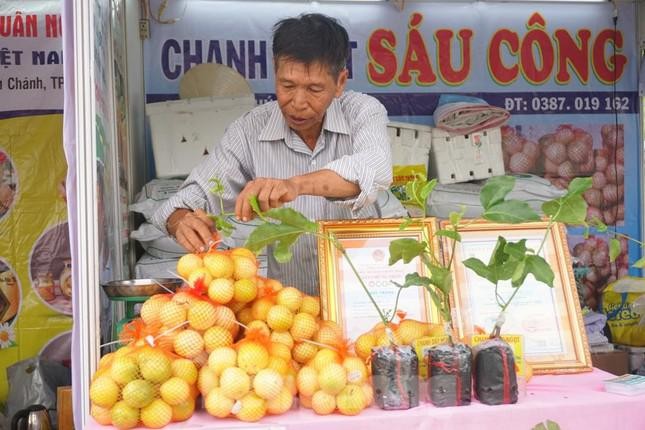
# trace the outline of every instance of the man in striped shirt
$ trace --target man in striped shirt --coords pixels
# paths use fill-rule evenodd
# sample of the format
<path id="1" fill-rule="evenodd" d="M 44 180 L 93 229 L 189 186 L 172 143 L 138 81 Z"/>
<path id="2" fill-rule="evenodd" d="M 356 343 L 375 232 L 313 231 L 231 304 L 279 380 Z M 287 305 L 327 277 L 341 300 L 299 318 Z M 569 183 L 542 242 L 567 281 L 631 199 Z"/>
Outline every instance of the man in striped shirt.
<path id="1" fill-rule="evenodd" d="M 191 252 L 203 251 L 208 245 L 215 227 L 205 212 L 217 213 L 220 209 L 219 200 L 209 192 L 209 179 L 216 177 L 224 183 L 224 208 L 226 212 L 234 211 L 238 219 L 246 222 L 254 217 L 248 199 L 256 195 L 263 210 L 283 206 L 291 207 L 314 220 L 366 218 L 379 218 L 380 214 L 375 202 L 378 192 L 388 188 L 392 179 L 391 153 L 386 128 L 388 120 L 385 108 L 374 98 L 364 94 L 344 90 L 348 75 L 346 65 L 350 51 L 348 33 L 335 19 L 319 14 L 308 14 L 279 21 L 274 27 L 273 48 L 277 101 L 258 106 L 231 124 L 221 141 L 213 149 L 204 161 L 193 170 L 178 193 L 167 201 L 154 215 L 153 220 L 156 225 L 175 237 L 178 242 Z M 315 237 L 303 236 L 294 246 L 293 261 L 280 265 L 272 258 L 272 250 L 268 250 L 268 276 L 309 294 L 318 295 L 318 269 Z"/>

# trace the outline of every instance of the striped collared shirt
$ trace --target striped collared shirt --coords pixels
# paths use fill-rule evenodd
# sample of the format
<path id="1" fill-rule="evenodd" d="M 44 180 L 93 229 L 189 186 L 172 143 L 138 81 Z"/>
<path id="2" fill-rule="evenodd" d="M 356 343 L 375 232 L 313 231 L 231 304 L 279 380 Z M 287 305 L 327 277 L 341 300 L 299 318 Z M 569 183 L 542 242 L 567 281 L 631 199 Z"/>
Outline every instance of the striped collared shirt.
<path id="1" fill-rule="evenodd" d="M 285 179 L 329 168 L 345 179 L 360 186 L 361 192 L 355 198 L 336 200 L 304 195 L 285 205 L 294 209 L 314 220 L 376 218 L 380 215 L 375 203 L 378 191 L 388 188 L 392 179 L 391 152 L 386 127 L 388 121 L 386 109 L 373 97 L 355 92 L 347 91 L 331 103 L 324 118 L 322 130 L 315 147 L 312 151 L 297 134 L 289 128 L 276 102 L 270 102 L 255 108 L 231 124 L 222 139 L 188 177 L 179 192 L 163 204 L 153 216 L 153 222 L 165 232 L 167 219 L 176 208 L 203 209 L 211 213 L 218 213 L 221 209 L 219 199 L 209 192 L 211 178 L 219 178 L 224 184 L 224 208 L 226 212 L 234 212 L 236 198 L 248 181 L 261 177 Z M 316 238 L 303 235 L 293 247 L 293 260 L 284 264 L 276 263 L 269 248 L 268 276 L 295 287 L 308 294 L 317 295 L 319 290 Z"/>

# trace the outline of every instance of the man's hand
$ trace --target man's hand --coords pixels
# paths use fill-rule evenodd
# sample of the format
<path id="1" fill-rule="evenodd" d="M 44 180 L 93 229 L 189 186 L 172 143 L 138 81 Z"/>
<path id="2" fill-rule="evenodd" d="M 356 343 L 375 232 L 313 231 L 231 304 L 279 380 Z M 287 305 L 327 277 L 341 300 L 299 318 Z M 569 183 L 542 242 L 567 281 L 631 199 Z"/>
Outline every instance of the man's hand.
<path id="1" fill-rule="evenodd" d="M 177 241 L 181 245 L 190 252 L 203 252 L 207 251 L 214 241 L 216 230 L 213 222 L 208 216 L 205 211 L 198 209 L 194 212 L 187 209 L 176 209 L 167 220 L 167 230 Z"/>
<path id="2" fill-rule="evenodd" d="M 296 178 L 285 179 L 257 178 L 247 184 L 238 197 L 236 201 L 235 213 L 238 219 L 246 222 L 254 218 L 253 210 L 249 202 L 250 196 L 257 196 L 260 207 L 263 212 L 273 208 L 281 207 L 284 203 L 290 202 L 300 195 L 300 188 Z"/>
<path id="3" fill-rule="evenodd" d="M 14 195 L 14 191 L 9 185 L 5 184 L 0 184 L 0 209 L 4 210 L 8 210 L 13 202 Z"/>

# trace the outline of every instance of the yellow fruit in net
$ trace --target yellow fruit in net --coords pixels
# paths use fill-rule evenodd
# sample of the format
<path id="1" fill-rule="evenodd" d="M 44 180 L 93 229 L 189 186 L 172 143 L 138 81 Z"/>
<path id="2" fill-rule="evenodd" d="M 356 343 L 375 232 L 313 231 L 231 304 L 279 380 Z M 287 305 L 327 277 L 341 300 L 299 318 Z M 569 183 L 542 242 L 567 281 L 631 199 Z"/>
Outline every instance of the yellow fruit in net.
<path id="1" fill-rule="evenodd" d="M 247 325 L 252 321 L 254 320 L 252 312 L 252 308 L 248 307 L 246 307 L 237 312 L 236 315 L 237 321 L 238 321 L 242 324 Z"/>
<path id="2" fill-rule="evenodd" d="M 274 356 L 269 356 L 269 363 L 266 369 L 272 369 L 284 376 L 289 372 L 289 362 L 284 359 L 280 357 Z"/>
<path id="3" fill-rule="evenodd" d="M 266 415 L 267 410 L 266 401 L 254 393 L 250 392 L 240 399 L 240 407 L 236 412 L 234 407 L 234 413 L 239 420 L 247 422 L 254 422 L 259 420 Z"/>
<path id="4" fill-rule="evenodd" d="M 118 401 L 112 408 L 110 412 L 110 418 L 113 426 L 121 430 L 133 428 L 137 426 L 139 419 L 139 409 L 131 407 L 123 401 Z"/>
<path id="5" fill-rule="evenodd" d="M 327 345 L 331 347 L 339 347 L 343 340 L 342 337 L 338 335 L 335 329 L 327 326 L 321 326 L 318 330 L 314 335 L 313 340 L 319 343 Z"/>
<path id="6" fill-rule="evenodd" d="M 328 366 L 329 364 L 334 363 L 341 364 L 341 358 L 339 354 L 335 350 L 323 348 L 318 351 L 310 364 L 316 371 L 320 373 L 322 369 Z"/>
<path id="7" fill-rule="evenodd" d="M 119 356 L 125 356 L 131 349 L 126 346 L 118 349 L 116 353 L 110 353 L 106 354 L 100 358 L 97 368 L 99 370 L 107 369 L 111 364 L 114 359 Z M 120 354 L 116 354 L 120 352 Z"/>
<path id="8" fill-rule="evenodd" d="M 222 327 L 218 326 L 214 326 L 205 331 L 203 337 L 204 338 L 205 350 L 209 353 L 215 349 L 221 347 L 231 346 L 233 343 L 233 337 L 231 333 L 226 329 Z"/>
<path id="9" fill-rule="evenodd" d="M 320 298 L 311 296 L 305 295 L 304 294 L 301 305 L 298 312 L 303 312 L 311 315 L 314 317 L 318 317 L 320 314 Z"/>
<path id="10" fill-rule="evenodd" d="M 249 331 L 258 331 L 264 335 L 269 336 L 270 336 L 271 332 L 270 328 L 268 326 L 265 322 L 258 320 L 253 320 L 247 324 Z"/>
<path id="11" fill-rule="evenodd" d="M 239 368 L 240 368 L 250 375 L 255 375 L 261 370 L 267 367 L 269 362 L 269 354 L 266 348 L 262 345 L 253 341 L 245 341 L 240 344 L 239 345 L 237 353 L 237 363 Z"/>
<path id="12" fill-rule="evenodd" d="M 196 330 L 205 330 L 213 326 L 216 320 L 216 315 L 215 306 L 206 301 L 195 301 L 187 312 L 187 320 L 190 326 Z"/>
<path id="13" fill-rule="evenodd" d="M 159 329 L 159 333 L 155 339 L 155 346 L 162 350 L 171 350 L 173 346 L 175 336 L 185 328 L 182 327 L 174 328 L 163 326 Z"/>
<path id="14" fill-rule="evenodd" d="M 299 371 L 296 378 L 296 382 L 299 393 L 306 396 L 312 396 L 320 387 L 318 381 L 318 374 L 314 368 L 307 366 L 303 366 Z"/>
<path id="15" fill-rule="evenodd" d="M 207 412 L 211 415 L 218 418 L 226 418 L 231 414 L 235 401 L 224 394 L 220 388 L 215 388 L 206 395 L 204 399 L 204 406 Z"/>
<path id="16" fill-rule="evenodd" d="M 199 354 L 195 357 L 191 359 L 197 367 L 200 368 L 206 365 L 208 361 L 209 353 L 208 353 L 204 350 Z"/>
<path id="17" fill-rule="evenodd" d="M 109 408 L 115 404 L 120 395 L 120 389 L 117 383 L 112 380 L 109 376 L 100 376 L 93 381 L 90 386 L 90 400 L 95 404 L 102 407 Z"/>
<path id="18" fill-rule="evenodd" d="M 156 399 L 149 405 L 141 409 L 140 416 L 141 421 L 144 426 L 150 428 L 161 428 L 169 424 L 172 419 L 172 407 L 160 399 Z"/>
<path id="19" fill-rule="evenodd" d="M 309 409 L 312 409 L 312 396 L 307 396 L 300 394 L 299 397 L 299 403 L 301 407 Z"/>
<path id="20" fill-rule="evenodd" d="M 177 262 L 177 273 L 183 278 L 187 279 L 194 270 L 203 266 L 202 258 L 195 254 L 184 254 Z"/>
<path id="21" fill-rule="evenodd" d="M 335 396 L 329 394 L 321 390 L 314 393 L 311 399 L 311 407 L 314 411 L 316 413 L 320 415 L 327 415 L 333 413 L 336 408 L 336 400 Z"/>
<path id="22" fill-rule="evenodd" d="M 237 400 L 241 398 L 250 391 L 251 384 L 249 375 L 245 371 L 238 367 L 230 367 L 223 371 L 220 378 L 220 389 L 224 395 L 231 399 Z"/>
<path id="23" fill-rule="evenodd" d="M 286 306 L 290 311 L 294 313 L 298 312 L 303 300 L 303 294 L 297 289 L 293 287 L 285 287 L 279 291 L 276 297 L 276 304 Z"/>
<path id="24" fill-rule="evenodd" d="M 171 367 L 172 369 L 172 375 L 180 378 L 187 382 L 188 384 L 193 385 L 196 383 L 198 376 L 198 371 L 197 367 L 191 360 L 183 358 L 179 358 L 172 361 Z"/>
<path id="25" fill-rule="evenodd" d="M 102 407 L 95 404 L 91 404 L 90 414 L 98 424 L 105 425 L 112 425 L 111 416 L 111 409 Z M 138 415 L 137 418 L 138 420 Z"/>
<path id="26" fill-rule="evenodd" d="M 283 386 L 278 395 L 272 399 L 266 401 L 267 413 L 273 415 L 279 415 L 285 413 L 292 407 L 293 403 L 293 396 L 290 391 L 288 387 Z"/>
<path id="27" fill-rule="evenodd" d="M 364 363 L 363 360 L 357 357 L 346 357 L 342 364 L 347 371 L 347 379 L 349 383 L 357 385 L 361 385 L 367 381 L 368 373 L 367 368 Z"/>
<path id="28" fill-rule="evenodd" d="M 426 325 L 418 321 L 412 320 L 403 320 L 399 325 L 397 331 L 400 337 L 401 341 L 403 345 L 411 345 L 413 341 L 424 336 L 424 335 L 427 330 Z"/>
<path id="29" fill-rule="evenodd" d="M 255 376 L 252 383 L 253 389 L 256 394 L 263 399 L 268 400 L 275 398 L 280 392 L 284 386 L 284 380 L 281 374 L 274 370 L 269 368 L 259 371 Z"/>
<path id="30" fill-rule="evenodd" d="M 215 349 L 210 353 L 208 361 L 208 366 L 218 377 L 222 373 L 224 369 L 235 366 L 237 362 L 237 353 L 233 348 L 229 347 L 220 347 Z"/>
<path id="31" fill-rule="evenodd" d="M 208 297 L 214 302 L 220 304 L 228 304 L 233 299 L 235 290 L 233 280 L 226 278 L 216 278 L 209 284 L 208 289 Z"/>
<path id="32" fill-rule="evenodd" d="M 328 364 L 318 372 L 318 382 L 321 389 L 331 395 L 335 395 L 341 392 L 345 387 L 347 383 L 347 376 L 346 369 L 341 365 L 333 362 Z"/>
<path id="33" fill-rule="evenodd" d="M 213 390 L 219 386 L 219 378 L 217 374 L 212 370 L 211 370 L 209 366 L 205 366 L 200 369 L 197 383 L 197 387 L 202 396 L 205 396 Z"/>
<path id="34" fill-rule="evenodd" d="M 173 328 L 177 326 L 186 321 L 187 313 L 186 307 L 183 305 L 178 303 L 174 301 L 169 301 L 163 304 L 161 307 L 159 315 L 159 319 L 163 326 Z"/>
<path id="35" fill-rule="evenodd" d="M 236 320 L 234 312 L 226 306 L 222 305 L 220 306 L 216 306 L 215 311 L 215 321 L 214 325 L 222 327 L 230 331 L 233 336 L 236 335 L 239 327 Z"/>
<path id="36" fill-rule="evenodd" d="M 312 339 L 314 335 L 318 329 L 318 325 L 314 317 L 307 313 L 301 312 L 294 316 L 292 325 L 290 329 L 290 332 L 293 338 L 299 340 L 308 339 Z"/>
<path id="37" fill-rule="evenodd" d="M 361 388 L 365 397 L 365 408 L 369 407 L 372 403 L 374 399 L 374 395 L 373 388 L 370 384 L 366 382 L 361 385 Z"/>
<path id="38" fill-rule="evenodd" d="M 290 362 L 292 358 L 290 348 L 284 344 L 272 342 L 269 348 L 269 355 L 281 358 L 287 362 Z"/>
<path id="39" fill-rule="evenodd" d="M 208 269 L 204 267 L 193 270 L 187 279 L 190 286 L 194 288 L 197 284 L 198 281 L 207 287 L 212 281 L 213 277 Z"/>
<path id="40" fill-rule="evenodd" d="M 123 388 L 122 395 L 123 401 L 129 406 L 135 408 L 141 408 L 147 406 L 155 399 L 157 392 L 154 385 L 150 382 L 142 379 L 137 379 L 129 383 Z"/>
<path id="41" fill-rule="evenodd" d="M 236 314 L 243 309 L 248 308 L 246 307 L 250 308 L 250 303 L 237 302 L 238 301 L 232 300 L 225 305 L 230 309 Z M 234 285 L 233 283 L 233 287 L 234 289 Z"/>
<path id="42" fill-rule="evenodd" d="M 285 383 L 285 387 L 287 387 L 293 396 L 297 396 L 298 392 L 296 381 L 296 374 L 292 371 L 291 371 L 285 375 L 284 379 Z"/>
<path id="43" fill-rule="evenodd" d="M 172 422 L 180 422 L 188 420 L 193 414 L 195 409 L 195 398 L 189 398 L 188 400 L 178 405 L 171 406 L 172 408 Z"/>
<path id="44" fill-rule="evenodd" d="M 425 327 L 425 331 L 424 335 L 427 336 L 443 336 L 447 334 L 445 330 L 445 328 L 443 324 L 426 324 Z"/>
<path id="45" fill-rule="evenodd" d="M 143 303 L 140 312 L 140 316 L 146 325 L 154 325 L 160 323 L 160 313 L 162 305 L 170 300 L 170 298 L 166 296 L 154 296 Z"/>
<path id="46" fill-rule="evenodd" d="M 292 349 L 294 345 L 294 341 L 293 338 L 289 332 L 272 332 L 270 336 L 271 341 L 273 342 L 285 344 L 289 349 Z"/>
<path id="47" fill-rule="evenodd" d="M 233 276 L 234 268 L 233 259 L 227 255 L 221 252 L 212 252 L 207 254 L 203 258 L 203 263 L 210 273 L 213 278 L 230 278 Z"/>
<path id="48" fill-rule="evenodd" d="M 234 300 L 238 302 L 248 303 L 254 300 L 257 296 L 258 292 L 258 288 L 255 279 L 250 278 L 240 279 L 234 282 Z"/>
<path id="49" fill-rule="evenodd" d="M 196 331 L 188 329 L 178 333 L 175 337 L 173 344 L 175 352 L 179 355 L 186 358 L 193 358 L 198 356 L 204 349 L 204 341 L 201 335 Z"/>
<path id="50" fill-rule="evenodd" d="M 123 357 L 118 357 L 114 359 L 110 368 L 109 374 L 113 381 L 122 386 L 137 378 L 139 374 L 139 370 L 138 365 L 134 357 L 130 356 L 125 356 Z"/>
<path id="51" fill-rule="evenodd" d="M 360 386 L 349 384 L 336 396 L 336 402 L 338 410 L 342 414 L 351 416 L 359 414 L 366 406 L 366 399 L 363 390 Z"/>
<path id="52" fill-rule="evenodd" d="M 254 301 L 251 308 L 251 313 L 254 320 L 260 320 L 266 322 L 269 310 L 274 306 L 273 300 L 268 298 L 259 298 Z"/>
<path id="53" fill-rule="evenodd" d="M 271 288 L 272 291 L 276 293 L 283 289 L 283 285 L 280 281 L 273 279 L 266 279 L 265 282 L 265 286 Z"/>
<path id="54" fill-rule="evenodd" d="M 371 351 L 374 346 L 376 346 L 376 339 L 374 335 L 370 332 L 358 336 L 354 345 L 354 349 L 357 355 L 364 360 L 371 356 Z"/>
<path id="55" fill-rule="evenodd" d="M 160 386 L 159 391 L 161 397 L 168 405 L 175 406 L 183 403 L 190 399 L 191 393 L 189 384 L 183 379 L 176 377 L 172 377 Z"/>
<path id="56" fill-rule="evenodd" d="M 304 364 L 313 359 L 316 354 L 318 350 L 318 347 L 310 343 L 304 342 L 299 342 L 301 343 L 296 343 L 292 349 L 292 355 L 294 360 L 299 363 Z"/>
<path id="57" fill-rule="evenodd" d="M 196 297 L 188 292 L 184 291 L 180 291 L 173 295 L 172 300 L 174 302 L 178 304 L 183 306 L 184 309 L 186 309 L 194 303 L 197 299 Z"/>
<path id="58" fill-rule="evenodd" d="M 234 272 L 233 277 L 236 279 L 246 279 L 255 277 L 257 273 L 258 267 L 257 261 L 255 256 L 247 256 L 237 255 L 233 256 L 234 268 Z"/>
<path id="59" fill-rule="evenodd" d="M 379 335 L 376 340 L 376 346 L 389 346 L 393 343 L 397 345 L 402 345 L 400 336 L 397 331 L 391 331 L 391 337 L 386 330 Z"/>

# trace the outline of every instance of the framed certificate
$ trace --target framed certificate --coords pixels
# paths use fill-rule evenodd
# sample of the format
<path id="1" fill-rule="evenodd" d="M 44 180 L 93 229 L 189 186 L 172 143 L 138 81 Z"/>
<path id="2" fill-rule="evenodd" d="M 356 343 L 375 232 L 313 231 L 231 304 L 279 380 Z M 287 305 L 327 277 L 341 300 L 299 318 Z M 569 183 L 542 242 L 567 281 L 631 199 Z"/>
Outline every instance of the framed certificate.
<path id="1" fill-rule="evenodd" d="M 475 221 L 459 229 L 461 241 L 456 244 L 452 268 L 455 281 L 453 292 L 454 323 L 460 338 L 469 338 L 479 328 L 490 334 L 501 310 L 496 301 L 494 285 L 463 265 L 462 261 L 473 256 L 485 262 L 489 260 L 499 235 L 511 242 L 527 239 L 526 246 L 537 251 L 543 238 L 547 239 L 540 254 L 549 264 L 555 275 L 553 288 L 535 280 L 532 275 L 528 276 L 506 311 L 502 333 L 522 334 L 525 340 L 525 358 L 536 374 L 555 373 L 574 373 L 592 370 L 591 359 L 566 238 L 566 231 L 562 225 L 554 224 L 549 227 L 547 222 L 536 222 L 521 224 L 503 224 Z M 509 281 L 505 283 L 500 282 L 497 294 L 507 301 L 514 291 Z M 444 245 L 453 244 L 449 239 L 444 241 Z M 451 246 L 443 246 L 450 253 Z M 451 255 L 444 255 L 448 260 Z"/>
<path id="2" fill-rule="evenodd" d="M 332 232 L 344 249 L 349 259 L 329 240 L 319 239 L 318 245 L 319 249 L 320 292 L 323 318 L 337 322 L 343 328 L 345 336 L 354 340 L 361 334 L 367 332 L 380 321 L 378 312 L 360 284 L 352 268 L 354 266 L 381 310 L 390 313 L 400 310 L 405 312 L 407 318 L 430 322 L 439 322 L 439 315 L 430 298 L 423 288 L 413 287 L 401 290 L 397 305 L 397 296 L 399 289 L 391 281 L 403 284 L 406 274 L 416 272 L 426 276 L 426 269 L 418 257 L 406 264 L 401 261 L 389 266 L 389 243 L 398 238 L 412 238 L 427 242 L 429 237 L 434 251 L 438 257 L 438 243 L 433 240 L 437 221 L 433 218 L 415 219 L 410 225 L 401 230 L 404 219 L 347 220 L 320 222 L 319 233 L 325 235 Z"/>

